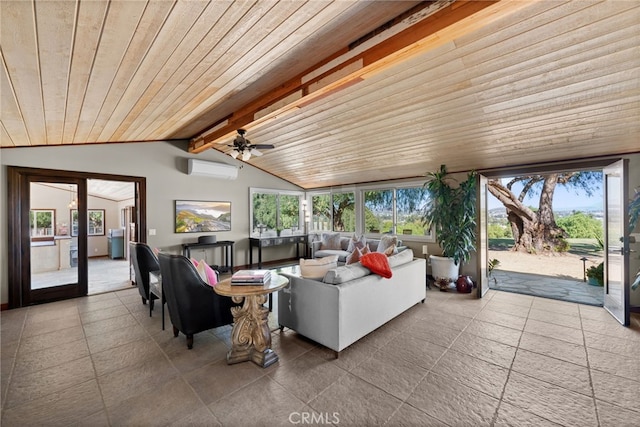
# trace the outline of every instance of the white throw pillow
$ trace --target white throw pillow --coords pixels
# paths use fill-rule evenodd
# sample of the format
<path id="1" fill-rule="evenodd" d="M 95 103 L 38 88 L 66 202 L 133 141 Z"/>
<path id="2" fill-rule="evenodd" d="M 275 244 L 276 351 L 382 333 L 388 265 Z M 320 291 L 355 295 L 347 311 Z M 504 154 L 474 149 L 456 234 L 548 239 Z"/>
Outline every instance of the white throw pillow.
<path id="1" fill-rule="evenodd" d="M 376 252 L 383 253 L 390 247 L 393 246 L 397 246 L 398 241 L 397 236 L 393 235 L 382 235 L 378 245 Z"/>
<path id="2" fill-rule="evenodd" d="M 318 279 L 322 279 L 329 270 L 337 267 L 338 255 L 337 255 L 313 259 L 300 259 L 300 273 L 303 278 Z"/>
<path id="3" fill-rule="evenodd" d="M 367 244 L 367 241 L 365 235 L 359 236 L 358 237 L 355 233 L 349 240 L 349 242 L 347 250 L 348 252 L 352 252 L 357 248 L 362 250 Z"/>

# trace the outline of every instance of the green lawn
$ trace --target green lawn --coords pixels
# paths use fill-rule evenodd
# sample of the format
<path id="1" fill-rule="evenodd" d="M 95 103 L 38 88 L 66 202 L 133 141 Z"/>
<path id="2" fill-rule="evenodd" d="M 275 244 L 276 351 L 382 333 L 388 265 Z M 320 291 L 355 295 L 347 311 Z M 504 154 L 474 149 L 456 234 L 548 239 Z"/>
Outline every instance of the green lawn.
<path id="1" fill-rule="evenodd" d="M 570 246 L 569 253 L 582 256 L 590 255 L 593 256 L 602 255 L 602 251 L 596 239 L 566 239 Z M 513 245 L 515 241 L 511 238 L 497 238 L 493 239 L 489 239 L 489 250 L 509 250 Z"/>

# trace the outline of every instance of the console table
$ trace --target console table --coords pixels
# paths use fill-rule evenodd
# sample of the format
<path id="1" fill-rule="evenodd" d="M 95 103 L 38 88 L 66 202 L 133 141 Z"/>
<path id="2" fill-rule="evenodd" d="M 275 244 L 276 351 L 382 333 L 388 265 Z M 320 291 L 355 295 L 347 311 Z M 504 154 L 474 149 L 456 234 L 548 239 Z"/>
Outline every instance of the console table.
<path id="1" fill-rule="evenodd" d="M 213 247 L 222 247 L 224 254 L 224 265 L 217 266 L 218 271 L 222 272 L 226 272 L 233 273 L 233 246 L 235 242 L 226 240 L 228 241 L 218 241 L 214 243 L 190 243 L 182 245 L 183 249 L 183 255 L 188 258 L 192 257 L 191 256 L 191 249 L 199 249 Z"/>
<path id="2" fill-rule="evenodd" d="M 306 253 L 308 235 L 286 235 L 288 236 L 270 237 L 250 237 L 249 265 L 253 265 L 253 248 L 258 248 L 258 268 L 262 269 L 262 248 L 269 247 L 285 245 L 296 245 L 296 258 L 300 258 L 299 248 L 299 244 L 305 245 L 305 255 Z"/>

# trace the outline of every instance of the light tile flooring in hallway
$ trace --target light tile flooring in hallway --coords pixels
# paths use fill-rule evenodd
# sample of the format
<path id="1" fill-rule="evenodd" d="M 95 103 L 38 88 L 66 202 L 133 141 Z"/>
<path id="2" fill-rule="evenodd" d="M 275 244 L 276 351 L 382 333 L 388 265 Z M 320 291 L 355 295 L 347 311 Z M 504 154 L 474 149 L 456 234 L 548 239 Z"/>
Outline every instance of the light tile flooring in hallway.
<path id="1" fill-rule="evenodd" d="M 316 425 L 363 426 L 640 426 L 640 320 L 634 316 L 631 328 L 622 327 L 602 308 L 497 291 L 478 301 L 469 295 L 428 291 L 426 303 L 419 304 L 344 350 L 336 360 L 332 352 L 288 330 L 273 330 L 272 343 L 281 360 L 265 370 L 250 362 L 227 366 L 225 357 L 230 345 L 230 326 L 196 334 L 192 351 L 187 349 L 184 335 L 174 339 L 170 326 L 162 332 L 158 308 L 151 318 L 135 287 L 83 298 L 1 312 L 1 368 L 2 426 L 271 426 L 303 425 L 312 421 Z"/>

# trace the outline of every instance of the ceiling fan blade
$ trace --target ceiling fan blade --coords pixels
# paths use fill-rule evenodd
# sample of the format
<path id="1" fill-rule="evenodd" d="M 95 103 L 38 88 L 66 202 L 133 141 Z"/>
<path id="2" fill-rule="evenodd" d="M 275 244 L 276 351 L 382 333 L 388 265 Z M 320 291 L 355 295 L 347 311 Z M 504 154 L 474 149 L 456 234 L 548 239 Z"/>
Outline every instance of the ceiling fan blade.
<path id="1" fill-rule="evenodd" d="M 276 147 L 272 144 L 254 144 L 250 147 L 252 148 L 263 149 L 272 149 Z"/>
<path id="2" fill-rule="evenodd" d="M 250 151 L 251 155 L 257 156 L 261 156 L 264 154 L 255 148 L 252 148 Z"/>

